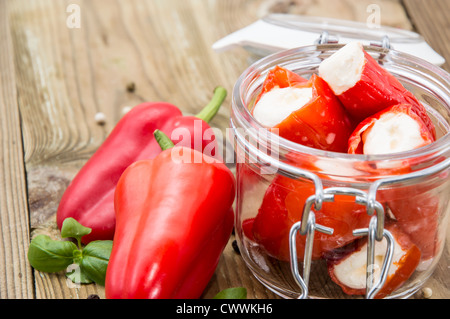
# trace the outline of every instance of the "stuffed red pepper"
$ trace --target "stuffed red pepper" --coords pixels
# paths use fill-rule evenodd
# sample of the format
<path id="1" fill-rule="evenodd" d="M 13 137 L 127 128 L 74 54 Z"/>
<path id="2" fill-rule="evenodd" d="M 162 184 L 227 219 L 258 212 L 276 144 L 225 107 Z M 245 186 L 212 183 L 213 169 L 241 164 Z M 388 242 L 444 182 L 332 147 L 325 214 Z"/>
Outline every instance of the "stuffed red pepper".
<path id="1" fill-rule="evenodd" d="M 348 139 L 355 126 L 347 113 L 326 82 L 314 74 L 308 81 L 290 71 L 279 66 L 270 71 L 264 83 L 263 88 L 252 111 L 256 120 L 282 137 L 294 142 L 307 146 L 319 149 L 337 152 L 346 152 Z"/>
<path id="2" fill-rule="evenodd" d="M 360 122 L 390 106 L 397 104 L 412 104 L 413 110 L 424 122 L 435 138 L 435 128 L 424 107 L 411 92 L 406 89 L 397 79 L 378 63 L 371 55 L 366 52 L 361 44 L 357 42 L 351 42 L 323 61 L 319 66 L 319 76 L 323 78 L 328 84 L 347 110 L 356 121 Z"/>

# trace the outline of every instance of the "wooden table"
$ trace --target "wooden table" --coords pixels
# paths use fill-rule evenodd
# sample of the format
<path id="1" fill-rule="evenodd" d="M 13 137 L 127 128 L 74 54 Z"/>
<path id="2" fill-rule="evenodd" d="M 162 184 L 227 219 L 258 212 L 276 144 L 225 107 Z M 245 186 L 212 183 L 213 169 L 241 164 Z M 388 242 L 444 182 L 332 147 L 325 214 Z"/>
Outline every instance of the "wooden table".
<path id="1" fill-rule="evenodd" d="M 59 298 L 86 298 L 93 293 L 104 299 L 104 288 L 93 284 L 69 289 L 64 273 L 50 274 L 34 271 L 27 261 L 27 251 L 31 236 L 40 232 L 56 234 L 55 213 L 60 197 L 72 178 L 103 141 L 119 119 L 125 107 L 156 100 L 171 102 L 187 113 L 194 113 L 207 103 L 215 86 L 222 85 L 230 92 L 237 78 L 248 65 L 250 55 L 241 48 L 219 54 L 210 49 L 213 43 L 224 36 L 243 27 L 272 12 L 294 13 L 366 21 L 369 14 L 366 10 L 369 4 L 378 4 L 381 10 L 381 24 L 414 30 L 422 34 L 434 49 L 450 61 L 448 13 L 450 9 L 449 0 L 338 0 L 218 0 L 214 1 L 198 0 L 84 0 L 2 0 L 0 5 L 0 126 L 2 167 L 0 171 L 0 299 Z M 248 298 L 278 298 L 252 277 L 240 257 L 231 247 L 231 238 L 215 274 L 202 297 L 210 298 L 224 288 L 243 286 L 248 289 Z M 432 298 L 450 298 L 449 240 L 447 236 L 447 246 L 437 269 L 425 286 L 432 289 Z M 224 130 L 228 127 L 230 93 L 224 106 L 210 125 Z M 105 113 L 106 121 L 103 126 L 96 123 L 95 114 L 99 112 Z M 78 7 L 80 20 L 73 16 Z M 449 71 L 449 62 L 442 67 Z"/>

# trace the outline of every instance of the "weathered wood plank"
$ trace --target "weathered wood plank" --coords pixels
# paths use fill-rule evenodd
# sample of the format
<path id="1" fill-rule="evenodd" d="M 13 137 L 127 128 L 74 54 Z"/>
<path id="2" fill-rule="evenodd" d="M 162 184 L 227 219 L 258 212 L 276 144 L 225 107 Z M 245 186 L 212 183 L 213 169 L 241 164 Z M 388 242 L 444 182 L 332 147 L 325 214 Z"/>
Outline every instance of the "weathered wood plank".
<path id="1" fill-rule="evenodd" d="M 10 1 L 9 16 L 14 48 L 18 98 L 22 122 L 23 146 L 27 176 L 30 213 L 30 225 L 33 231 L 42 233 L 44 226 L 51 225 L 45 232 L 51 235 L 54 228 L 54 213 L 62 193 L 75 173 L 105 136 L 104 128 L 87 124 L 86 117 L 95 115 L 95 106 L 85 107 L 84 100 L 89 94 L 78 96 L 77 77 L 73 55 L 80 52 L 71 46 L 71 30 L 66 27 L 66 9 L 64 2 L 32 1 Z M 64 276 L 35 272 L 36 298 L 78 298 L 78 289 L 68 289 Z M 79 74 L 89 75 L 89 68 Z M 89 287 L 93 292 L 95 287 Z"/>
<path id="2" fill-rule="evenodd" d="M 405 7 L 413 25 L 417 32 L 419 32 L 434 49 L 446 59 L 446 63 L 441 67 L 450 72 L 450 45 L 449 41 L 450 37 L 450 26 L 449 22 L 450 2 L 446 0 L 432 0 L 428 1 L 414 0 L 403 0 Z"/>
<path id="3" fill-rule="evenodd" d="M 7 3 L 1 0 L 0 5 L 0 46 L 2 50 L 0 57 L 0 138 L 1 142 L 0 155 L 1 160 L 0 179 L 0 299 L 30 298 L 34 297 L 33 276 L 26 256 L 29 240 L 29 226 L 26 181 L 22 147 L 22 138 L 19 109 L 17 100 L 16 81 L 14 66 L 14 54 L 9 26 Z"/>

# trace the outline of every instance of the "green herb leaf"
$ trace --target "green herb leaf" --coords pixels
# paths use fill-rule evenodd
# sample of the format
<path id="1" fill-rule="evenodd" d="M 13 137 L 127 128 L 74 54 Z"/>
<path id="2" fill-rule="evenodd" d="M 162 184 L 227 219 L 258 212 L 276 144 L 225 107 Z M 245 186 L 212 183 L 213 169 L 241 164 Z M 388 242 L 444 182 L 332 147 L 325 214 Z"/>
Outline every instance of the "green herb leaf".
<path id="1" fill-rule="evenodd" d="M 113 241 L 109 240 L 101 240 L 91 242 L 83 248 L 82 253 L 82 259 L 80 265 L 82 270 L 90 279 L 98 284 L 103 285 L 105 284 L 106 271 L 112 248 Z"/>
<path id="2" fill-rule="evenodd" d="M 246 288 L 242 287 L 237 287 L 233 288 L 230 288 L 223 290 L 216 295 L 213 299 L 246 299 L 247 297 L 247 292 Z"/>
<path id="3" fill-rule="evenodd" d="M 69 241 L 62 241 L 52 240 L 48 235 L 37 235 L 31 242 L 29 247 L 27 256 L 31 266 L 37 270 L 45 272 L 57 272 L 63 270 L 73 263 L 74 251 L 78 250 L 75 244 Z"/>
<path id="4" fill-rule="evenodd" d="M 69 266 L 68 270 L 71 270 L 66 273 L 67 278 L 69 278 L 73 283 L 80 284 L 88 284 L 93 282 L 83 270 L 80 266 L 79 264 L 72 264 L 73 268 Z"/>
<path id="5" fill-rule="evenodd" d="M 77 221 L 73 218 L 69 217 L 64 220 L 61 229 L 61 237 L 66 238 L 70 237 L 73 238 L 77 239 L 80 247 L 80 242 L 82 237 L 87 234 L 91 233 L 92 229 L 84 226 L 82 225 Z"/>
<path id="6" fill-rule="evenodd" d="M 61 230 L 61 235 L 64 239 L 68 237 L 75 238 L 78 242 L 78 246 L 70 241 L 62 241 L 52 240 L 48 235 L 38 235 L 31 241 L 28 253 L 28 258 L 32 267 L 40 271 L 47 272 L 55 272 L 67 269 L 66 276 L 75 283 L 90 283 L 95 282 L 101 285 L 105 284 L 106 271 L 112 249 L 112 240 L 101 241 L 101 240 L 91 242 L 83 248 L 81 244 L 81 238 L 91 232 L 91 228 L 85 227 L 72 218 L 66 218 L 63 223 Z"/>

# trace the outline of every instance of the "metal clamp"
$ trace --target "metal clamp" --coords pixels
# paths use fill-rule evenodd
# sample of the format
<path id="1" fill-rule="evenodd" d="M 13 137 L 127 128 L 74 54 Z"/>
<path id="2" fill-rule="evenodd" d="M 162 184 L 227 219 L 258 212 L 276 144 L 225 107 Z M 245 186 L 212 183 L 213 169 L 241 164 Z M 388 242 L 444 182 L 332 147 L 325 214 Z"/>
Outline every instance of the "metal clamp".
<path id="1" fill-rule="evenodd" d="M 298 222 L 293 225 L 290 230 L 289 240 L 290 254 L 290 259 L 291 271 L 294 275 L 294 279 L 301 289 L 301 294 L 298 299 L 306 299 L 308 295 L 308 287 L 311 267 L 312 253 L 314 237 L 314 233 L 316 230 L 326 234 L 333 235 L 333 229 L 315 223 L 315 214 L 311 211 L 308 215 L 308 221 L 302 228 L 306 228 L 306 237 L 305 250 L 303 264 L 303 279 L 299 274 L 297 257 L 296 240 L 297 233 L 302 227 L 302 222 Z"/>
<path id="2" fill-rule="evenodd" d="M 352 231 L 354 236 L 361 236 L 368 235 L 367 253 L 366 274 L 366 299 L 373 299 L 385 283 L 393 257 L 394 249 L 394 239 L 391 233 L 385 229 L 383 231 L 383 236 L 387 241 L 387 249 L 380 273 L 380 277 L 375 285 L 374 282 L 374 275 L 376 266 L 375 261 L 375 244 L 377 225 L 377 217 L 375 216 L 371 218 L 368 229 L 360 229 Z"/>
<path id="3" fill-rule="evenodd" d="M 297 222 L 291 227 L 289 239 L 291 271 L 296 282 L 300 286 L 301 292 L 299 299 L 306 299 L 308 295 L 308 287 L 311 267 L 312 253 L 314 238 L 314 233 L 316 230 L 329 235 L 333 234 L 333 229 L 316 223 L 315 219 L 315 215 L 312 209 L 316 202 L 335 202 L 335 195 L 346 195 L 355 197 L 355 203 L 369 207 L 369 197 L 367 193 L 358 189 L 343 187 L 330 187 L 319 192 L 323 197 L 318 201 L 315 194 L 311 196 L 305 201 L 301 222 Z M 373 209 L 376 213 L 371 220 L 368 229 L 362 229 L 354 230 L 353 235 L 356 236 L 368 235 L 368 250 L 366 278 L 366 298 L 370 299 L 374 297 L 384 284 L 392 261 L 393 251 L 393 238 L 389 231 L 384 229 L 384 211 L 383 206 L 376 200 L 373 204 Z M 380 241 L 385 237 L 388 242 L 388 248 L 381 272 L 382 275 L 375 285 L 374 280 L 375 241 Z M 299 273 L 297 257 L 296 240 L 297 233 L 306 236 L 305 243 L 305 249 L 303 261 L 303 278 Z M 315 207 L 316 211 L 322 208 Z"/>
<path id="4" fill-rule="evenodd" d="M 343 195 L 354 196 L 357 204 L 363 205 L 367 207 L 369 205 L 368 194 L 365 192 L 357 189 L 345 187 L 332 187 L 325 189 L 321 192 L 315 192 L 324 195 L 320 202 L 334 202 L 334 195 Z M 377 218 L 377 225 L 376 238 L 379 242 L 383 238 L 384 218 L 384 209 L 382 205 L 375 200 L 371 202 L 373 210 L 372 210 L 369 215 L 372 215 L 375 210 Z M 310 212 L 313 205 L 317 200 L 317 195 L 311 195 L 306 201 L 303 210 L 302 221 L 304 225 L 301 227 L 300 232 L 301 236 L 306 234 L 306 224 L 308 220 L 308 215 Z M 320 210 L 321 207 L 314 206 L 316 210 Z"/>

